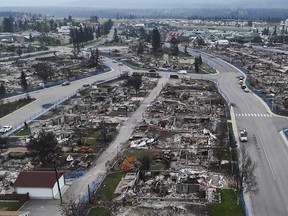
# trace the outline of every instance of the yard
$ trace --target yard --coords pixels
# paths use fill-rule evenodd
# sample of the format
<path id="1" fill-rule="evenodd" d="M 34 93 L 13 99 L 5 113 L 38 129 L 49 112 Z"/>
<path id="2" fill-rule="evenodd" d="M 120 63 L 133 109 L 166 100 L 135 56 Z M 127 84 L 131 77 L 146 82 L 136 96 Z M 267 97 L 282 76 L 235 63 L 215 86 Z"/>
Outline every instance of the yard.
<path id="1" fill-rule="evenodd" d="M 122 178 L 126 173 L 124 172 L 119 172 L 115 173 L 107 175 L 101 186 L 101 187 L 97 193 L 101 200 L 104 201 L 112 201 L 112 200 L 114 197 L 114 192 L 119 183 Z"/>
<path id="2" fill-rule="evenodd" d="M 35 99 L 36 98 L 32 98 L 28 97 L 29 98 L 23 98 L 13 102 L 10 102 L 3 104 L 0 105 L 0 118 L 5 116 L 28 104 L 34 101 Z"/>
<path id="3" fill-rule="evenodd" d="M 16 130 L 15 136 L 29 136 L 31 133 L 30 129 L 28 126 L 27 128 L 23 127 L 23 128 L 17 131 Z"/>
<path id="4" fill-rule="evenodd" d="M 0 211 L 17 211 L 19 208 L 19 202 L 17 201 L 0 201 Z"/>
<path id="5" fill-rule="evenodd" d="M 240 204 L 237 204 L 237 199 L 239 195 L 239 193 L 231 189 L 221 189 L 219 191 L 221 195 L 222 204 L 213 204 L 209 206 L 208 211 L 209 216 L 232 216 L 230 215 L 237 216 L 244 216 L 244 214 L 242 208 Z"/>

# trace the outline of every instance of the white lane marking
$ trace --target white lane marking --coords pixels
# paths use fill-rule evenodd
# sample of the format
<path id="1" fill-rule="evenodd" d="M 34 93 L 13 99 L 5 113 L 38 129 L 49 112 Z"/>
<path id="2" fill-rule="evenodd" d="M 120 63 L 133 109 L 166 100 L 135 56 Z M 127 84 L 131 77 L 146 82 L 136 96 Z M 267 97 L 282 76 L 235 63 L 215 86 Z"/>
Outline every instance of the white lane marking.
<path id="1" fill-rule="evenodd" d="M 276 177 L 274 173 L 274 171 L 271 164 L 269 159 L 268 158 L 267 152 L 265 147 L 261 136 L 259 130 L 257 130 L 260 140 L 261 143 L 265 154 L 266 158 L 272 174 L 275 181 L 276 181 Z"/>

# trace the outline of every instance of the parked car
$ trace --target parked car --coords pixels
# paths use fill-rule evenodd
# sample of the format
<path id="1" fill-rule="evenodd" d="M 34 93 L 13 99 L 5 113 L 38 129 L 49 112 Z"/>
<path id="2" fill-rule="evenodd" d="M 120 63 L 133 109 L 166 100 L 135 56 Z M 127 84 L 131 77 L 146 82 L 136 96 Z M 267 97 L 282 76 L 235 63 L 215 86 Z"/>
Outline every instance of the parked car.
<path id="1" fill-rule="evenodd" d="M 150 69 L 149 72 L 156 72 L 156 70 L 154 69 Z"/>
<path id="2" fill-rule="evenodd" d="M 181 74 L 187 74 L 187 70 L 180 70 L 176 73 Z"/>
<path id="3" fill-rule="evenodd" d="M 243 90 L 247 88 L 248 87 L 244 84 L 242 84 L 241 87 Z"/>
<path id="4" fill-rule="evenodd" d="M 117 63 L 117 61 L 116 60 L 112 60 L 113 63 Z"/>
<path id="5" fill-rule="evenodd" d="M 118 62 L 118 66 L 122 66 L 124 64 L 120 62 L 119 64 Z"/>
<path id="6" fill-rule="evenodd" d="M 65 86 L 70 85 L 70 82 L 68 81 L 66 81 L 62 83 L 62 86 Z"/>
<path id="7" fill-rule="evenodd" d="M 244 80 L 244 76 L 240 76 L 239 79 L 240 80 Z"/>
<path id="8" fill-rule="evenodd" d="M 84 82 L 83 87 L 89 87 L 91 85 L 87 83 L 85 83 Z"/>
<path id="9" fill-rule="evenodd" d="M 248 93 L 249 91 L 250 90 L 246 87 L 244 90 L 244 92 Z"/>
<path id="10" fill-rule="evenodd" d="M 10 131 L 11 129 L 12 131 L 12 126 L 4 126 L 0 129 L 0 133 L 5 133 Z"/>

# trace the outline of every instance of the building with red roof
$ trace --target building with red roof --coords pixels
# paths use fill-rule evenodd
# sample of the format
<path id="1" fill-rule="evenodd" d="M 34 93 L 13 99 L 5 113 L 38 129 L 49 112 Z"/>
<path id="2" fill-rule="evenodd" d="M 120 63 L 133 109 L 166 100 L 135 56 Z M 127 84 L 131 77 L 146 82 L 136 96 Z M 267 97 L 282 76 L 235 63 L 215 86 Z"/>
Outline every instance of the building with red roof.
<path id="1" fill-rule="evenodd" d="M 56 172 L 54 171 L 23 171 L 25 172 L 20 172 L 20 173 L 15 182 L 13 186 L 18 194 L 24 194 L 29 193 L 30 198 L 39 199 L 57 199 L 59 196 L 59 192 L 57 183 Z M 65 185 L 65 181 L 63 173 L 59 172 L 58 173 L 58 180 L 60 188 L 60 191 Z"/>

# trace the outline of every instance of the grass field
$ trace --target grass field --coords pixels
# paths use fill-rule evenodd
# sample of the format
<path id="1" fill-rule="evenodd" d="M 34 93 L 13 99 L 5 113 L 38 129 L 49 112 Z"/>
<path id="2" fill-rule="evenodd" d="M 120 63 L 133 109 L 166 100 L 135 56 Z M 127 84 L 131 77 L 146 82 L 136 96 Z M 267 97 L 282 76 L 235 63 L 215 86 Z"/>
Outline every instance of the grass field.
<path id="1" fill-rule="evenodd" d="M 25 127 L 19 130 L 14 134 L 17 136 L 27 136 L 31 134 L 30 129 L 29 127 L 25 128 Z"/>
<path id="2" fill-rule="evenodd" d="M 117 172 L 119 173 L 114 173 L 106 176 L 106 177 L 102 184 L 100 189 L 99 190 L 98 194 L 101 200 L 106 201 L 112 201 L 112 200 L 114 197 L 114 192 L 119 183 L 121 179 L 126 173 L 124 172 Z"/>
<path id="3" fill-rule="evenodd" d="M 0 118 L 5 116 L 28 104 L 34 101 L 36 99 L 34 98 L 24 98 L 20 99 L 16 101 L 11 102 L 3 104 L 0 105 Z"/>
<path id="4" fill-rule="evenodd" d="M 240 204 L 237 204 L 237 199 L 239 195 L 240 194 L 231 189 L 222 189 L 218 191 L 221 193 L 221 197 L 222 203 L 218 204 L 211 204 L 213 205 L 209 206 L 208 211 L 209 216 L 244 216 L 244 214 L 242 208 Z"/>

